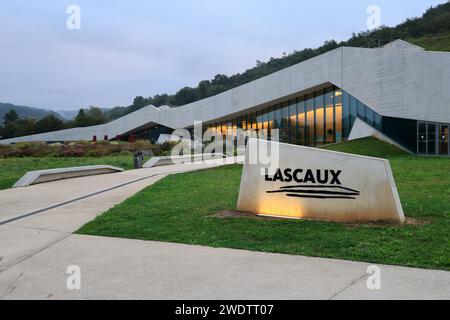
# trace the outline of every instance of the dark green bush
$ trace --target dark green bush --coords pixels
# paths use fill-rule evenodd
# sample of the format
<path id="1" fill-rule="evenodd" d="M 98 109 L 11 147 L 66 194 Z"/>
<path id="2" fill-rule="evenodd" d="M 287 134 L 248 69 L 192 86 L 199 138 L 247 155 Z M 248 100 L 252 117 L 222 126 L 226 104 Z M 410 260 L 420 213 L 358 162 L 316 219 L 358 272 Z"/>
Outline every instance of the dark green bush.
<path id="1" fill-rule="evenodd" d="M 155 145 L 146 140 L 139 140 L 133 143 L 128 143 L 101 141 L 95 143 L 86 141 L 82 141 L 59 144 L 49 144 L 38 142 L 25 142 L 12 145 L 0 145 L 0 158 L 21 157 L 43 157 L 47 156 L 56 157 L 100 157 L 112 155 L 131 155 L 136 151 L 144 150 L 151 151 L 155 154 L 160 154 L 169 152 L 175 144 L 171 143 L 160 145 Z"/>

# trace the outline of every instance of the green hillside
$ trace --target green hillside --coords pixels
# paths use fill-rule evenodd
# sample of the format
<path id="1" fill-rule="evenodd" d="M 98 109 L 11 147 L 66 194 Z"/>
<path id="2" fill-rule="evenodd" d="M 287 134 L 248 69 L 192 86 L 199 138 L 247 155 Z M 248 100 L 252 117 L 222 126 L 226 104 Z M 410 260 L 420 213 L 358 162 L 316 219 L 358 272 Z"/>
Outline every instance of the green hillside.
<path id="1" fill-rule="evenodd" d="M 442 34 L 417 38 L 406 39 L 407 41 L 424 48 L 427 50 L 432 51 L 450 51 L 450 32 L 447 32 Z"/>
<path id="2" fill-rule="evenodd" d="M 37 108 L 24 106 L 20 106 L 8 103 L 0 103 L 0 121 L 2 121 L 4 117 L 4 114 L 13 109 L 18 113 L 20 118 L 29 118 L 39 120 L 43 118 L 48 115 L 52 114 L 59 119 L 64 120 L 62 116 L 55 112 L 48 110 Z"/>

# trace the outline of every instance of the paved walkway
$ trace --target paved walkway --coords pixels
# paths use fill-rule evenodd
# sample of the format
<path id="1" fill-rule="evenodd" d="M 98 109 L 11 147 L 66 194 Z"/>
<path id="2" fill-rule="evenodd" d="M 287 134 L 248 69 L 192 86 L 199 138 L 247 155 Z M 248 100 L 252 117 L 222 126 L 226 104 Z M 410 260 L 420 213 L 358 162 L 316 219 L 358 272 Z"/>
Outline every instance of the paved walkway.
<path id="1" fill-rule="evenodd" d="M 18 189 L 0 191 L 0 299 L 212 299 L 446 299 L 450 299 L 450 272 L 415 269 L 381 265 L 381 290 L 369 290 L 366 285 L 368 264 L 347 261 L 204 247 L 146 241 L 73 235 L 74 231 L 109 208 L 169 174 L 212 167 L 214 165 L 197 164 L 193 165 L 178 165 L 130 171 L 107 175 L 86 177 L 54 182 Z M 66 270 L 71 264 L 81 267 L 81 290 L 68 290 L 66 286 L 67 277 Z"/>

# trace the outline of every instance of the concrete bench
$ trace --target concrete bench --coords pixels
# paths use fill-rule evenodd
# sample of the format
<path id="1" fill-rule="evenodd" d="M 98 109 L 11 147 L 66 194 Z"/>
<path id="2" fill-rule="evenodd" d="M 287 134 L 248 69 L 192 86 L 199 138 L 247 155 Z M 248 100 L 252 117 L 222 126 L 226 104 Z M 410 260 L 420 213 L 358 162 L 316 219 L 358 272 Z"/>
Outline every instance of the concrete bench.
<path id="1" fill-rule="evenodd" d="M 173 156 L 153 157 L 143 165 L 143 168 L 148 168 L 175 164 L 186 163 L 196 162 L 204 160 L 208 160 L 218 158 L 222 159 L 226 156 L 221 153 L 209 154 L 203 154 L 185 155 Z"/>
<path id="2" fill-rule="evenodd" d="M 28 172 L 19 180 L 14 184 L 13 188 L 24 187 L 35 184 L 78 177 L 94 175 L 111 173 L 120 172 L 124 170 L 124 169 L 107 165 L 94 165 L 90 166 L 75 167 L 52 169 L 33 171 Z"/>

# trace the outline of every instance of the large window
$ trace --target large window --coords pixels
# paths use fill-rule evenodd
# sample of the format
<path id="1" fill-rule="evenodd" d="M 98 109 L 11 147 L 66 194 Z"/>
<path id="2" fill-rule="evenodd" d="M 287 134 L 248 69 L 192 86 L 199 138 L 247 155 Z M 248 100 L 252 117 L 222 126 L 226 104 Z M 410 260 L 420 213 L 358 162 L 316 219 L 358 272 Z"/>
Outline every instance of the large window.
<path id="1" fill-rule="evenodd" d="M 298 128 L 297 126 L 298 143 L 301 145 L 308 145 L 307 138 L 306 113 L 305 108 L 305 106 L 306 102 L 304 98 L 299 98 L 297 101 L 297 110 Z"/>
<path id="2" fill-rule="evenodd" d="M 347 139 L 356 118 L 360 118 L 381 131 L 382 123 L 382 117 L 343 90 L 334 87 L 331 87 L 318 91 L 276 104 L 260 110 L 253 111 L 235 118 L 205 126 L 218 134 L 237 133 L 237 129 L 262 131 L 267 134 L 267 138 L 271 138 L 271 130 L 278 129 L 280 141 L 295 144 L 315 146 L 337 142 Z"/>
<path id="3" fill-rule="evenodd" d="M 268 115 L 268 133 L 270 137 L 271 133 L 271 129 L 274 129 L 274 116 L 275 118 L 274 107 L 272 106 L 267 109 Z"/>
<path id="4" fill-rule="evenodd" d="M 418 126 L 418 153 L 421 154 L 427 154 L 427 127 L 426 123 L 419 123 Z"/>
<path id="5" fill-rule="evenodd" d="M 350 133 L 350 125 L 351 121 L 350 116 L 350 96 L 347 92 L 343 92 L 342 104 L 342 139 L 347 139 Z M 340 121 L 339 120 L 341 117 L 339 117 L 338 112 L 340 110 L 336 110 L 336 121 Z M 335 141 L 340 141 L 337 136 Z"/>
<path id="6" fill-rule="evenodd" d="M 334 91 L 331 90 L 333 89 L 327 89 L 325 95 L 325 142 L 328 143 L 333 143 L 334 141 L 335 128 L 334 127 L 335 123 L 334 116 Z"/>
<path id="7" fill-rule="evenodd" d="M 449 124 L 428 123 L 405 119 L 398 119 L 380 115 L 360 101 L 343 90 L 333 86 L 328 88 L 310 93 L 263 108 L 249 112 L 238 117 L 210 124 L 204 127 L 223 135 L 227 133 L 237 134 L 237 127 L 246 130 L 258 130 L 267 134 L 267 138 L 271 138 L 271 130 L 275 129 L 279 130 L 279 138 L 281 142 L 311 146 L 318 146 L 348 139 L 354 123 L 358 119 L 363 121 L 382 132 L 408 149 L 419 154 L 448 155 L 450 151 L 449 140 Z"/>
<path id="8" fill-rule="evenodd" d="M 446 156 L 450 155 L 450 150 L 449 133 L 450 125 L 446 124 L 428 123 L 419 121 L 417 124 L 417 153 L 421 155 L 439 155 Z"/>
<path id="9" fill-rule="evenodd" d="M 442 155 L 449 155 L 449 126 L 447 125 L 439 125 L 439 154 Z"/>
<path id="10" fill-rule="evenodd" d="M 263 111 L 261 110 L 256 112 L 257 128 L 258 131 L 262 129 L 263 129 Z"/>
<path id="11" fill-rule="evenodd" d="M 274 115 L 275 115 L 274 122 L 274 129 L 280 129 L 281 127 L 281 122 L 282 118 L 281 113 L 281 104 L 275 106 Z"/>
<path id="12" fill-rule="evenodd" d="M 427 126 L 428 126 L 427 131 L 428 131 L 427 144 L 427 154 L 432 155 L 432 154 L 436 154 L 436 144 L 437 126 L 438 125 L 429 123 Z"/>
<path id="13" fill-rule="evenodd" d="M 356 119 L 357 115 L 357 100 L 352 96 L 350 96 L 350 122 L 351 126 L 350 127 L 350 131 L 352 128 L 352 126 Z"/>
<path id="14" fill-rule="evenodd" d="M 343 95 L 341 90 L 336 90 L 334 95 L 335 113 L 335 122 L 334 120 L 335 128 L 335 141 L 337 142 L 341 142 L 342 140 L 342 133 L 343 125 L 342 127 L 343 117 Z"/>
<path id="15" fill-rule="evenodd" d="M 295 144 L 298 143 L 297 140 L 297 104 L 295 99 L 290 101 L 289 106 L 289 136 L 290 138 L 289 143 Z"/>
<path id="16" fill-rule="evenodd" d="M 225 136 L 227 133 L 227 124 L 226 122 L 222 122 L 222 131 L 221 131 L 223 136 Z"/>
<path id="17" fill-rule="evenodd" d="M 255 113 L 251 113 L 251 129 L 255 131 L 257 128 L 256 114 Z"/>
<path id="18" fill-rule="evenodd" d="M 371 109 L 366 107 L 365 110 L 365 118 L 366 122 L 372 126 L 374 126 L 374 113 Z"/>
<path id="19" fill-rule="evenodd" d="M 281 109 L 281 116 L 280 137 L 280 141 L 283 142 L 288 143 L 289 141 L 289 107 L 288 102 L 286 102 L 282 104 Z"/>
<path id="20" fill-rule="evenodd" d="M 324 121 L 325 121 L 324 114 L 324 95 L 319 93 L 314 99 L 315 103 L 315 145 L 319 146 L 324 144 L 325 140 L 324 136 L 325 132 Z"/>
<path id="21" fill-rule="evenodd" d="M 245 115 L 241 117 L 242 121 L 242 128 L 243 130 L 247 130 L 247 115 Z"/>
<path id="22" fill-rule="evenodd" d="M 374 127 L 380 131 L 382 130 L 382 118 L 378 113 L 374 113 Z"/>
<path id="23" fill-rule="evenodd" d="M 357 116 L 362 119 L 365 119 L 365 107 L 363 103 L 357 100 Z"/>
<path id="24" fill-rule="evenodd" d="M 306 97 L 305 105 L 306 117 L 306 139 L 305 144 L 309 146 L 313 146 L 314 144 L 315 133 L 314 130 L 314 124 L 315 120 L 314 113 L 314 96 L 311 94 Z"/>

